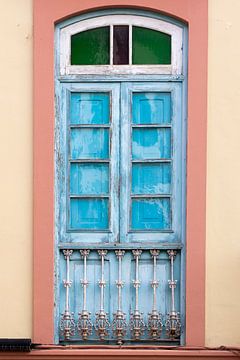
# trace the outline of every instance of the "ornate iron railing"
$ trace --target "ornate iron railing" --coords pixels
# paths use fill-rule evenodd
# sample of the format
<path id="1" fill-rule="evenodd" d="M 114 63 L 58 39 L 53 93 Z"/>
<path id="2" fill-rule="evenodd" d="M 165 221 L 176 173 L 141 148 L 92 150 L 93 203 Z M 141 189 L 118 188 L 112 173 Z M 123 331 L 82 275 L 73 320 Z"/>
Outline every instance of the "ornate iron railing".
<path id="1" fill-rule="evenodd" d="M 181 318 L 177 308 L 178 304 L 176 307 L 176 296 L 177 280 L 175 280 L 175 261 L 177 254 L 177 250 L 158 250 L 154 249 L 148 250 L 143 250 L 137 249 L 133 250 L 125 249 L 111 250 L 101 249 L 97 250 L 83 249 L 78 250 L 64 249 L 62 253 L 65 264 L 64 269 L 65 275 L 62 281 L 62 293 L 64 292 L 65 299 L 60 319 L 60 340 L 65 342 L 74 341 L 88 342 L 89 340 L 94 341 L 114 341 L 120 345 L 124 342 L 155 341 L 178 341 L 181 334 Z M 148 296 L 151 292 L 151 297 L 147 299 L 151 307 L 151 311 L 147 313 L 143 313 L 140 306 L 139 291 L 142 281 L 139 271 L 139 262 L 144 253 L 147 253 L 152 278 L 144 282 L 148 289 Z M 114 256 L 116 269 L 114 270 L 117 277 L 113 283 L 107 285 L 116 289 L 116 300 L 114 304 L 115 308 L 113 312 L 109 314 L 105 306 L 107 301 L 105 292 L 107 281 L 105 274 L 105 265 L 108 255 Z M 91 314 L 88 307 L 88 288 L 90 281 L 90 276 L 93 269 L 88 263 L 91 251 L 95 253 L 95 261 L 97 259 L 100 270 L 100 278 L 96 283 L 90 285 L 100 289 L 93 292 L 99 291 L 99 296 L 95 314 Z M 124 259 L 128 253 L 128 259 L 125 261 L 133 260 L 134 278 L 127 284 L 131 291 L 132 304 L 127 315 L 123 310 L 124 292 L 124 286 L 126 285 L 123 280 L 124 268 Z M 163 280 L 167 283 L 164 295 L 167 303 L 168 311 L 164 314 L 160 312 L 161 295 L 157 291 L 162 274 L 157 271 L 157 265 L 163 252 L 168 265 L 167 270 L 168 278 Z M 75 261 L 82 262 L 82 274 L 83 278 L 75 279 L 75 292 L 78 287 L 78 291 L 75 295 L 71 293 L 73 280 L 70 274 L 74 274 L 71 268 L 71 260 L 75 255 Z M 71 306 L 70 298 L 74 299 L 77 296 L 81 296 L 81 300 L 82 308 L 76 312 Z M 144 270 L 141 275 L 144 277 Z"/>

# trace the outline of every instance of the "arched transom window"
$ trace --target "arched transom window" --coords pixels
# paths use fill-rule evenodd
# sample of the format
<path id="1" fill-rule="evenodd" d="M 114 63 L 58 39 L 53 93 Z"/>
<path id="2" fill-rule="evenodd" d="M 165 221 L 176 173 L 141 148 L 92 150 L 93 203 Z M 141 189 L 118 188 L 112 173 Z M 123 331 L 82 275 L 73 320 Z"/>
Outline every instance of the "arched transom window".
<path id="1" fill-rule="evenodd" d="M 182 74 L 182 28 L 176 25 L 159 20 L 140 16 L 128 15 L 113 15 L 109 16 L 102 16 L 93 19 L 89 19 L 69 25 L 61 30 L 60 37 L 61 52 L 60 57 L 60 75 L 77 74 L 87 74 L 124 73 L 147 74 L 151 73 L 166 74 Z"/>

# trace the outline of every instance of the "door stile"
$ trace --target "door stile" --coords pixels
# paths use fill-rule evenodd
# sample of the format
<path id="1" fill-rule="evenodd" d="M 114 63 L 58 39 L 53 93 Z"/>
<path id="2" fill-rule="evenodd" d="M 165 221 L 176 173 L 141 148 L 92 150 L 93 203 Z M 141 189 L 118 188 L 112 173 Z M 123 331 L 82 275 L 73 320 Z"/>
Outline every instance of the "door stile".
<path id="1" fill-rule="evenodd" d="M 130 192 L 131 164 L 131 136 L 129 122 L 131 118 L 130 116 L 131 112 L 131 96 L 128 82 L 122 82 L 121 85 L 121 131 L 120 135 L 121 139 L 121 151 L 120 156 L 121 160 L 120 165 L 121 183 L 120 200 L 120 242 L 124 243 L 128 242 L 129 216 L 130 210 L 129 196 Z"/>

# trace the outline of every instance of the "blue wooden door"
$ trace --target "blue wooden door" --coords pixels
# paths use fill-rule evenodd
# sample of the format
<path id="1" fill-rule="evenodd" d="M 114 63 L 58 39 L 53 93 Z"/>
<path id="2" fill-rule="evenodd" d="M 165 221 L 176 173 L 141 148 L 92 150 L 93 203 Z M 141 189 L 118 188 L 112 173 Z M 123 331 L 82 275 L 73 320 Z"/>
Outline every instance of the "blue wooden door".
<path id="1" fill-rule="evenodd" d="M 60 123 L 61 131 L 59 150 L 62 166 L 59 172 L 59 187 L 57 233 L 60 269 L 60 282 L 58 288 L 60 304 L 57 314 L 56 329 L 60 341 L 95 342 L 101 341 L 134 342 L 144 341 L 179 342 L 179 331 L 172 337 L 167 324 L 168 314 L 172 311 L 177 313 L 183 306 L 181 300 L 181 245 L 183 241 L 184 221 L 181 210 L 184 204 L 183 193 L 183 174 L 181 85 L 176 83 L 149 82 L 145 83 L 120 83 L 84 84 L 66 84 L 62 86 L 62 98 L 66 99 L 63 104 Z M 155 310 L 157 318 L 154 324 L 149 321 Z M 63 319 L 59 325 L 60 312 Z M 159 330 L 153 331 L 154 325 Z"/>

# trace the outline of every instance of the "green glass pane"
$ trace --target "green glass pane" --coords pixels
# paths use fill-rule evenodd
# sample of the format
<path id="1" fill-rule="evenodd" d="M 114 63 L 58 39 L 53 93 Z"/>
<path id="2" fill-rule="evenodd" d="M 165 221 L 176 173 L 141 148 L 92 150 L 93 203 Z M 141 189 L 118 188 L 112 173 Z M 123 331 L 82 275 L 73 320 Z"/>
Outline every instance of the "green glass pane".
<path id="1" fill-rule="evenodd" d="M 165 33 L 141 27 L 133 26 L 132 33 L 132 57 L 133 55 L 132 64 L 171 64 L 171 36 Z"/>
<path id="2" fill-rule="evenodd" d="M 76 34 L 71 37 L 71 65 L 105 65 L 110 63 L 110 45 L 109 47 L 110 39 L 110 35 L 109 27 L 102 27 L 93 29 L 82 32 Z"/>

